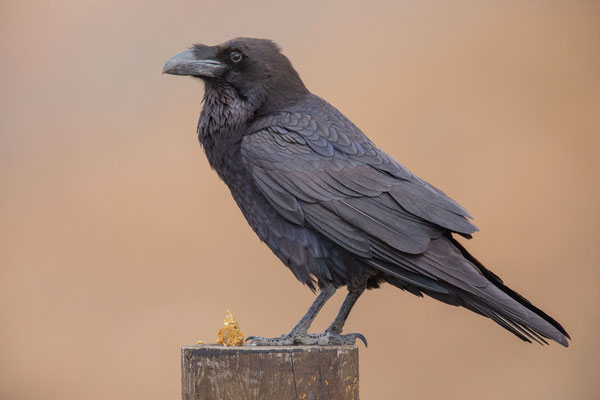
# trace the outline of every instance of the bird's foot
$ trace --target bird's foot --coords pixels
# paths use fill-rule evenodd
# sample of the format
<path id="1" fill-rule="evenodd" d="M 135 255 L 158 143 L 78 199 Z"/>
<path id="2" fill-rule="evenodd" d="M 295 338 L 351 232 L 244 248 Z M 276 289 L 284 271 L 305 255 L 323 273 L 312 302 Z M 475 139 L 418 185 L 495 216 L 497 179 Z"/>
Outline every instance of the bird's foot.
<path id="1" fill-rule="evenodd" d="M 369 347 L 366 339 L 363 334 L 358 333 L 340 334 L 330 331 L 326 331 L 318 334 L 309 334 L 305 341 L 300 342 L 303 344 L 332 345 L 354 345 L 357 339 L 361 340 L 365 345 L 365 347 Z"/>
<path id="2" fill-rule="evenodd" d="M 257 336 L 249 336 L 245 339 L 245 343 L 246 342 L 250 341 L 249 345 L 260 346 L 290 346 L 295 344 L 296 337 L 291 334 L 284 334 L 277 338 L 268 338 Z"/>
<path id="3" fill-rule="evenodd" d="M 330 345 L 354 345 L 357 339 L 359 339 L 364 343 L 366 347 L 368 346 L 366 338 L 361 333 L 352 333 L 343 335 L 329 331 L 324 331 L 326 332 L 316 334 L 300 333 L 295 333 L 285 334 L 277 338 L 267 338 L 256 336 L 249 336 L 245 341 L 250 341 L 249 345 L 262 346 L 280 346 L 303 345 L 319 345 L 323 346 Z"/>

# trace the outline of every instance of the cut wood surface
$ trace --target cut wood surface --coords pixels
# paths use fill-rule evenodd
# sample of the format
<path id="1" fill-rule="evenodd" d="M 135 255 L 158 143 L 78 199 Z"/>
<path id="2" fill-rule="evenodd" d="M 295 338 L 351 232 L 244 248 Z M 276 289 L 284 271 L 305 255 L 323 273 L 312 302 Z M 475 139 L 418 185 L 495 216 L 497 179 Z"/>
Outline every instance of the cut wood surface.
<path id="1" fill-rule="evenodd" d="M 228 347 L 217 345 L 193 345 L 182 348 L 182 396 L 184 400 L 242 399 L 303 400 L 329 399 L 334 400 L 357 400 L 359 395 L 358 346 L 283 346 L 261 347 L 256 346 Z"/>

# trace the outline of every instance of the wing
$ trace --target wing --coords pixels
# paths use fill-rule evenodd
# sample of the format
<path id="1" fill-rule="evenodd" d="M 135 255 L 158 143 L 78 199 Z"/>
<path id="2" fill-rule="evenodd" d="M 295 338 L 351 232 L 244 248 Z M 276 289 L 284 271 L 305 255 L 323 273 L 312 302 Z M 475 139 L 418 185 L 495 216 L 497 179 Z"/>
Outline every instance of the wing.
<path id="1" fill-rule="evenodd" d="M 355 126 L 329 105 L 330 111 L 286 112 L 269 115 L 256 122 L 252 128 L 253 134 L 245 136 L 242 142 L 242 155 L 257 184 L 271 203 L 286 219 L 299 224 L 327 223 L 328 228 L 347 233 L 343 228 L 351 225 L 400 250 L 414 254 L 424 252 L 430 240 L 447 230 L 467 236 L 478 230 L 469 220 L 470 216 L 464 209 L 440 191 L 413 175 L 409 171 L 378 148 Z M 337 243 L 347 248 L 351 243 Z"/>
<path id="2" fill-rule="evenodd" d="M 375 146 L 358 128 L 324 101 L 309 111 L 297 112 L 282 112 L 265 116 L 253 124 L 250 134 L 243 138 L 241 148 L 242 159 L 249 169 L 256 184 L 278 213 L 293 223 L 310 227 L 345 249 L 372 262 L 379 269 L 396 271 L 401 263 L 402 270 L 435 277 L 436 273 L 428 273 L 425 268 L 412 267 L 405 256 L 424 254 L 430 247 L 431 240 L 438 238 L 448 232 L 455 232 L 468 237 L 478 229 L 467 219 L 471 216 L 461 207 L 443 193 L 412 174 L 408 170 Z"/>
<path id="3" fill-rule="evenodd" d="M 466 211 L 442 192 L 417 177 L 378 148 L 355 126 L 333 107 L 317 98 L 317 104 L 299 111 L 282 112 L 265 116 L 253 124 L 250 134 L 241 139 L 241 156 L 255 183 L 275 210 L 288 221 L 314 229 L 335 243 L 359 257 L 366 263 L 398 279 L 399 283 L 389 282 L 418 294 L 422 291 L 444 302 L 465 306 L 492 319 L 524 340 L 539 340 L 536 332 L 565 344 L 566 340 L 552 323 L 539 316 L 533 308 L 525 306 L 489 279 L 489 273 L 464 256 L 460 246 L 451 236 L 451 231 L 468 237 L 477 230 Z"/>

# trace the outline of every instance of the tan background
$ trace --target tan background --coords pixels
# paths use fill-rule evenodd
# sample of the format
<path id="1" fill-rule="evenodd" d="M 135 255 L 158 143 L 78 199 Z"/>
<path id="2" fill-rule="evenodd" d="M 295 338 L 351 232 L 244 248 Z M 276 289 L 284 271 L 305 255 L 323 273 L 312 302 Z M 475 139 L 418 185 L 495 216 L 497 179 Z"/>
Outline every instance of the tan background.
<path id="1" fill-rule="evenodd" d="M 196 41 L 215 44 L 240 35 L 272 38 L 281 44 L 310 89 L 329 100 L 361 127 L 378 145 L 464 205 L 475 217 L 481 232 L 467 246 L 511 285 L 562 322 L 575 339 L 569 349 L 524 344 L 494 324 L 473 314 L 387 287 L 365 294 L 350 317 L 348 329 L 363 332 L 372 344 L 361 352 L 361 387 L 363 399 L 508 399 L 599 399 L 600 262 L 598 241 L 600 88 L 600 7 L 597 1 L 535 1 L 321 2 L 65 1 L 0 3 L 0 399 L 174 399 L 180 396 L 179 346 L 201 339 L 212 342 L 228 307 L 234 312 L 246 334 L 278 335 L 292 327 L 313 298 L 250 231 L 225 187 L 210 170 L 194 135 L 203 89 L 195 80 L 159 74 L 166 59 Z M 341 291 L 317 320 L 315 329 L 324 329 L 342 300 Z"/>

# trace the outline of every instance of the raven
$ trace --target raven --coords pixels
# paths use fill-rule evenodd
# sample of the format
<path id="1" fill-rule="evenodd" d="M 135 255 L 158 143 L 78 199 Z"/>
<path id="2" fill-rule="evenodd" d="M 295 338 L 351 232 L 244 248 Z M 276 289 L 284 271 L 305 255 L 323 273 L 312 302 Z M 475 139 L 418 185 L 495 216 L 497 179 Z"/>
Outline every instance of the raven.
<path id="1" fill-rule="evenodd" d="M 511 289 L 466 250 L 453 235 L 469 238 L 478 229 L 470 222 L 472 218 L 466 210 L 439 190 L 416 176 L 379 148 L 337 109 L 308 90 L 289 60 L 272 40 L 237 38 L 216 46 L 197 44 L 167 60 L 162 73 L 197 77 L 205 82 L 205 92 L 197 133 L 210 165 L 227 185 L 248 223 L 258 236 L 292 272 L 298 280 L 319 294 L 307 312 L 291 331 L 277 338 L 249 337 L 253 345 L 332 344 L 354 344 L 357 339 L 367 342 L 361 333 L 341 334 L 344 324 L 354 304 L 365 289 L 377 288 L 385 282 L 418 296 L 426 295 L 450 305 L 461 306 L 492 320 L 526 342 L 546 343 L 545 337 L 568 347 L 569 335 L 559 323 Z M 342 286 L 347 286 L 348 293 L 335 319 L 323 333 L 309 334 L 308 329 L 325 302 Z"/>

